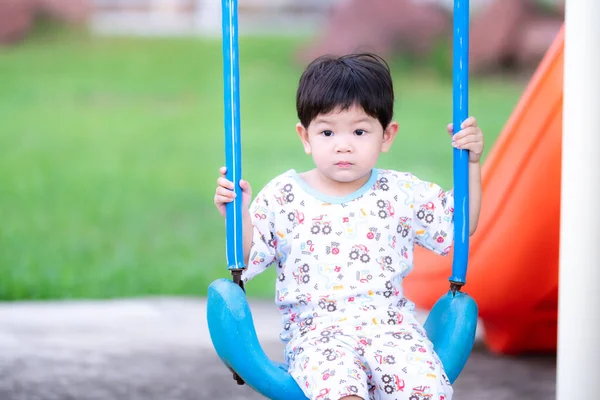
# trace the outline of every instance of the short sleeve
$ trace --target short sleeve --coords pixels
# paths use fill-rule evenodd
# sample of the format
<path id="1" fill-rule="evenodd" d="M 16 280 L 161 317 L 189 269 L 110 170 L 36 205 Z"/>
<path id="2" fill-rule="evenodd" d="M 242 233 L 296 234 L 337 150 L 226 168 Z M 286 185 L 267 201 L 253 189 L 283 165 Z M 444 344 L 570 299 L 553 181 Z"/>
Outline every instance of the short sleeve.
<path id="1" fill-rule="evenodd" d="M 412 175 L 412 182 L 414 199 L 413 204 L 413 233 L 415 240 L 415 244 L 433 251 L 441 255 L 446 255 L 449 253 L 453 240 L 454 229 L 453 225 L 454 221 L 454 194 L 453 190 L 445 191 L 439 186 L 433 183 L 422 181 Z"/>
<path id="2" fill-rule="evenodd" d="M 247 282 L 249 280 L 263 272 L 275 262 L 276 258 L 277 239 L 275 233 L 275 215 L 273 211 L 269 200 L 275 198 L 268 193 L 271 193 L 269 185 L 266 185 L 256 197 L 250 206 L 249 210 L 253 224 L 253 241 L 249 256 L 247 269 L 242 273 L 242 279 Z"/>

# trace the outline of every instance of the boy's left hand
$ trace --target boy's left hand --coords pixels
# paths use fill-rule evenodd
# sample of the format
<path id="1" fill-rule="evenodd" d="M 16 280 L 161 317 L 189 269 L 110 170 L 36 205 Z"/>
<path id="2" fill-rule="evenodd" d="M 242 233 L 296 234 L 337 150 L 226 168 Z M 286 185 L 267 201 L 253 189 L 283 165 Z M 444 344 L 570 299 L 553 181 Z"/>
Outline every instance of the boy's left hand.
<path id="1" fill-rule="evenodd" d="M 462 123 L 460 131 L 453 135 L 453 123 L 448 124 L 447 129 L 452 137 L 452 144 L 455 148 L 467 150 L 469 151 L 469 162 L 479 162 L 483 152 L 484 146 L 484 141 L 481 129 L 477 125 L 477 120 L 473 117 L 469 117 Z"/>

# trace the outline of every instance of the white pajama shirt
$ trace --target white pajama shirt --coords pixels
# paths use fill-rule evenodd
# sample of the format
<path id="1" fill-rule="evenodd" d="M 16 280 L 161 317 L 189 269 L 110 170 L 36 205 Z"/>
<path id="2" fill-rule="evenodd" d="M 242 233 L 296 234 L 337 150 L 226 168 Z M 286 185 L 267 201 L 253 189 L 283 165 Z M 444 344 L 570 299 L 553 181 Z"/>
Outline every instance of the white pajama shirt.
<path id="1" fill-rule="evenodd" d="M 254 239 L 247 268 L 242 278 L 247 281 L 271 266 L 277 268 L 276 303 L 282 315 L 281 339 L 286 343 L 286 356 L 290 373 L 310 399 L 335 400 L 348 395 L 357 395 L 366 399 L 451 400 L 452 390 L 432 345 L 414 315 L 414 304 L 403 296 L 402 279 L 412 270 L 414 245 L 419 245 L 443 255 L 448 254 L 453 238 L 454 193 L 444 191 L 433 183 L 422 181 L 409 173 L 374 169 L 368 182 L 353 194 L 343 197 L 333 197 L 322 194 L 309 187 L 293 169 L 270 181 L 255 198 L 250 208 L 254 229 Z"/>

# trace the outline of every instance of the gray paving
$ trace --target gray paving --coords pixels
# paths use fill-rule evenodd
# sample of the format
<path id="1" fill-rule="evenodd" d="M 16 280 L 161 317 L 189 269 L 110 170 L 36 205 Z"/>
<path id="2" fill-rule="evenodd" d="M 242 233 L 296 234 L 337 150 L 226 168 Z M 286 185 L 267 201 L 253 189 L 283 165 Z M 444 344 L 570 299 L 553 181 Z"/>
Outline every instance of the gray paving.
<path id="1" fill-rule="evenodd" d="M 29 303 L 0 303 L 0 400 L 141 400 L 258 399 L 263 398 L 245 386 L 237 386 L 218 359 L 211 345 L 205 318 L 206 302 L 202 299 L 162 298 L 109 301 Z M 536 356 L 512 358 L 493 356 L 478 343 L 462 374 L 455 384 L 455 399 L 473 400 L 552 399 L 555 392 L 555 356 Z M 265 350 L 272 358 L 281 360 L 282 346 L 277 339 L 279 324 L 278 313 L 273 304 L 266 302 L 251 302 L 258 335 Z"/>

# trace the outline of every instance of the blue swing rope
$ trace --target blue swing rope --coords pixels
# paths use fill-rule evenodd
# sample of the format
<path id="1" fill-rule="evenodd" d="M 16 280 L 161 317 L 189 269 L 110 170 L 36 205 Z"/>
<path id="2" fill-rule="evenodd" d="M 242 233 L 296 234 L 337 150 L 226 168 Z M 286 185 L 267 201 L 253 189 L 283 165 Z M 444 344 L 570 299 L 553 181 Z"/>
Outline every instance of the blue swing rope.
<path id="1" fill-rule="evenodd" d="M 454 218 L 454 253 L 452 269 L 452 275 L 449 279 L 453 291 L 459 290 L 466 282 L 466 276 L 468 263 L 469 245 L 469 151 L 454 148 L 453 153 L 453 172 L 455 203 Z M 454 133 L 460 132 L 460 126 L 468 117 L 468 108 L 469 50 L 469 0 L 454 0 L 453 69 L 453 121 Z"/>
<path id="2" fill-rule="evenodd" d="M 239 80 L 238 19 L 238 0 L 222 0 L 222 30 L 223 38 L 222 43 L 224 90 L 224 110 L 226 173 L 226 178 L 234 183 L 234 190 L 237 196 L 234 201 L 226 205 L 226 253 L 228 269 L 232 272 L 235 282 L 240 284 L 241 269 L 245 268 L 243 248 L 242 217 L 242 191 L 238 183 L 242 177 L 241 158 L 240 111 Z"/>

